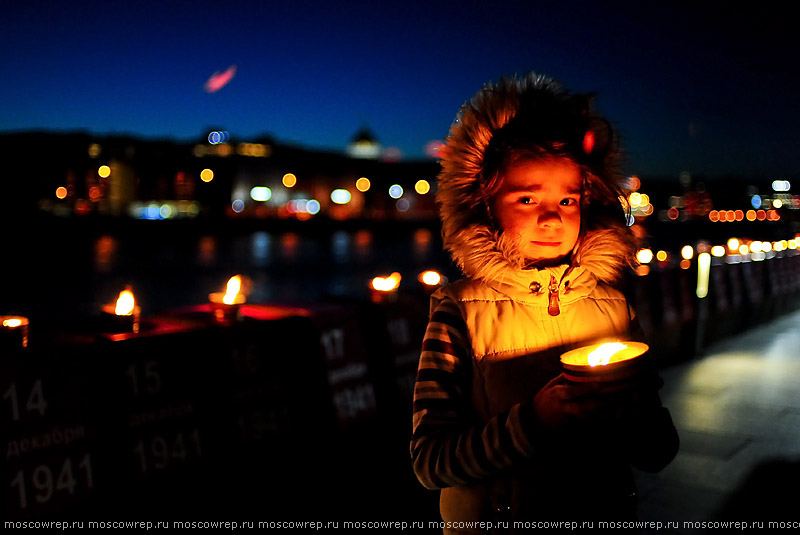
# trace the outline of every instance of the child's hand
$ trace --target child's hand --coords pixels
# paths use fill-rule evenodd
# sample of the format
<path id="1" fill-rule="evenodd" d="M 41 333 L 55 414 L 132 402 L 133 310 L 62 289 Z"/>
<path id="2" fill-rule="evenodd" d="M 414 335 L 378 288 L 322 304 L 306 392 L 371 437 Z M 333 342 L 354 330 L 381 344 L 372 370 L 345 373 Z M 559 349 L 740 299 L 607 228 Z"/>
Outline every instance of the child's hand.
<path id="1" fill-rule="evenodd" d="M 596 382 L 592 382 L 577 384 L 567 382 L 562 373 L 546 384 L 533 398 L 534 410 L 538 420 L 543 427 L 552 430 L 566 430 L 577 423 L 614 413 L 618 404 L 618 400 L 608 392 L 609 386 Z"/>

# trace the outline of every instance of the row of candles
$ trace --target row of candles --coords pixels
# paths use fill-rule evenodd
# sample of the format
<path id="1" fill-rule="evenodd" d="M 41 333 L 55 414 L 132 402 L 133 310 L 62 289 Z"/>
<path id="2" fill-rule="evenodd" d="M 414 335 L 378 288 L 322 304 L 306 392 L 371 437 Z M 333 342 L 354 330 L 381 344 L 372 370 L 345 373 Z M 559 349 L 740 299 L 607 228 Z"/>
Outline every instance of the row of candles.
<path id="1" fill-rule="evenodd" d="M 645 343 L 613 340 L 597 343 L 569 351 L 562 355 L 561 360 L 568 379 L 576 381 L 603 380 L 619 377 L 634 369 L 633 362 L 649 350 Z M 119 292 L 116 302 L 104 305 L 102 309 L 103 326 L 105 330 L 120 333 L 140 333 L 141 311 L 130 286 Z M 249 285 L 247 279 L 238 274 L 228 280 L 225 291 L 208 294 L 213 318 L 219 323 L 227 323 L 238 319 L 241 305 L 245 303 Z M 29 319 L 21 316 L 0 316 L 0 339 L 3 347 L 24 348 L 28 347 L 28 335 Z M 374 277 L 370 283 L 373 301 L 380 302 L 387 296 L 394 296 L 403 277 L 396 272 L 386 277 Z M 433 289 L 447 281 L 436 271 L 425 271 L 417 277 L 423 285 Z"/>

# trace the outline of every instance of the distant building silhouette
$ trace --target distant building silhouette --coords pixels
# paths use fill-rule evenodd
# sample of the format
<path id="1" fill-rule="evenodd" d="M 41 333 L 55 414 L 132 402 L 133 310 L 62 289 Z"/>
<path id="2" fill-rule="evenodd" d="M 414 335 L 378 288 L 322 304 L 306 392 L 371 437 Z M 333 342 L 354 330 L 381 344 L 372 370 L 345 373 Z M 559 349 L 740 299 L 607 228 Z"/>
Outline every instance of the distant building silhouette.
<path id="1" fill-rule="evenodd" d="M 369 128 L 364 127 L 355 135 L 348 145 L 346 150 L 348 155 L 354 158 L 376 159 L 380 157 L 382 148 L 381 145 Z"/>

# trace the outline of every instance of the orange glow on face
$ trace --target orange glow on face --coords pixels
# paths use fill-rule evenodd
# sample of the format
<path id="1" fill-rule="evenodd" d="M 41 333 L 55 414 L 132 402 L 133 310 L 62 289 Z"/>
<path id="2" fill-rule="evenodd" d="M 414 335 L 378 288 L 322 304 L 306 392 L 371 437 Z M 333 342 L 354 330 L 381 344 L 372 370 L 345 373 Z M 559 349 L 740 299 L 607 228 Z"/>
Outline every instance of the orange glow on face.
<path id="1" fill-rule="evenodd" d="M 115 311 L 115 315 L 132 315 L 135 305 L 135 300 L 134 295 L 130 289 L 121 291 L 116 302 Z"/>

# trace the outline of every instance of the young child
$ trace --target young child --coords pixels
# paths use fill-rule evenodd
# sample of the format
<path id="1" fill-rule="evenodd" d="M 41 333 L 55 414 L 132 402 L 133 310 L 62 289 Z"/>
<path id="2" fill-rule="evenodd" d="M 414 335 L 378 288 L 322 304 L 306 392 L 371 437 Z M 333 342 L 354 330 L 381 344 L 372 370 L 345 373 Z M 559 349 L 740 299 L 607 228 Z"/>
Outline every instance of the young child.
<path id="1" fill-rule="evenodd" d="M 462 107 L 443 150 L 438 196 L 445 246 L 467 277 L 434 293 L 415 388 L 411 455 L 416 476 L 428 489 L 441 489 L 440 508 L 446 532 L 469 533 L 469 522 L 505 520 L 511 528 L 514 520 L 633 519 L 635 496 L 631 466 L 648 471 L 662 470 L 678 452 L 678 435 L 657 393 L 660 379 L 651 376 L 623 385 L 572 384 L 563 380 L 559 358 L 562 352 L 612 336 L 632 338 L 632 311 L 619 287 L 635 249 L 617 186 L 619 152 L 611 125 L 592 110 L 590 96 L 570 94 L 547 77 L 531 74 L 523 78 L 504 79 L 486 86 Z"/>

